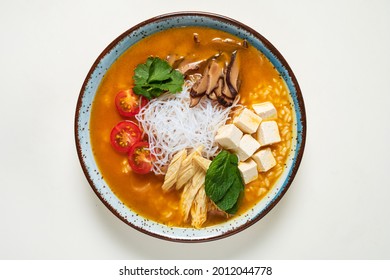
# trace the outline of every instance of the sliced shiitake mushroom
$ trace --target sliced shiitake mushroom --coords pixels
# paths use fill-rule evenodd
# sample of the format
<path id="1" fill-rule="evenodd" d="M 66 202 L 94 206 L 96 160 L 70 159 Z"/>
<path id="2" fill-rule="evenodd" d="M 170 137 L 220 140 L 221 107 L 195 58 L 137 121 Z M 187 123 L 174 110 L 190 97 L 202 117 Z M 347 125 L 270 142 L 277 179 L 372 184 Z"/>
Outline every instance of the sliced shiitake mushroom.
<path id="1" fill-rule="evenodd" d="M 210 63 L 206 74 L 208 77 L 208 83 L 207 88 L 205 93 L 208 95 L 217 87 L 218 80 L 219 80 L 223 73 L 223 68 L 214 58 Z"/>
<path id="2" fill-rule="evenodd" d="M 198 44 L 200 43 L 199 34 L 197 33 L 193 33 L 193 38 L 195 43 Z"/>
<path id="3" fill-rule="evenodd" d="M 217 100 L 219 95 L 220 96 L 223 95 L 222 90 L 224 86 L 224 78 L 222 77 L 218 80 L 217 86 L 214 90 L 213 93 L 215 96 Z"/>
<path id="4" fill-rule="evenodd" d="M 227 96 L 222 95 L 221 96 L 217 96 L 217 99 L 219 103 L 225 107 L 228 107 L 232 106 L 234 100 L 226 97 Z"/>
<path id="5" fill-rule="evenodd" d="M 245 38 L 242 43 L 242 45 L 244 48 L 248 48 L 248 42 Z"/>
<path id="6" fill-rule="evenodd" d="M 190 93 L 191 97 L 195 97 L 204 95 L 207 89 L 208 83 L 209 83 L 208 81 L 209 79 L 207 75 L 203 75 L 202 78 L 197 81 L 192 87 L 190 91 Z"/>
<path id="7" fill-rule="evenodd" d="M 220 44 L 223 44 L 235 48 L 239 47 L 246 48 L 248 47 L 246 40 L 244 40 L 241 42 L 237 40 L 229 38 L 217 38 L 219 37 L 212 39 L 212 42 Z"/>
<path id="8" fill-rule="evenodd" d="M 166 61 L 171 65 L 171 67 L 174 69 L 178 68 L 179 65 L 184 61 L 185 57 L 177 54 L 167 55 Z"/>
<path id="9" fill-rule="evenodd" d="M 215 89 L 214 91 L 217 101 L 222 105 L 226 107 L 230 106 L 233 104 L 234 98 L 230 98 L 226 96 L 223 92 L 223 91 L 226 86 L 225 81 L 224 83 L 224 78 L 221 77 L 218 81 L 218 85 Z"/>
<path id="10" fill-rule="evenodd" d="M 235 96 L 233 94 L 230 90 L 227 84 L 227 79 L 226 81 L 227 74 L 226 76 L 227 70 L 227 68 L 225 68 L 224 71 L 223 80 L 223 84 L 221 90 L 222 94 L 226 96 L 227 98 L 234 99 Z"/>
<path id="11" fill-rule="evenodd" d="M 230 54 L 230 62 L 228 55 L 220 52 L 204 60 L 194 61 L 187 61 L 187 59 L 180 62 L 179 69 L 183 74 L 191 70 L 198 70 L 203 69 L 203 73 L 199 79 L 194 83 L 190 91 L 190 107 L 196 106 L 205 95 L 212 100 L 217 100 L 222 105 L 226 107 L 231 106 L 237 97 L 241 82 L 239 76 L 240 62 L 237 56 L 238 48 Z M 232 44 L 232 45 L 237 44 L 242 47 L 247 48 L 248 44 L 245 39 L 242 43 L 231 39 L 224 39 L 216 38 L 220 42 Z M 196 33 L 194 33 L 194 41 L 197 42 L 198 38 Z M 201 75 L 199 74 L 192 74 L 188 76 L 191 77 L 194 75 Z"/>
<path id="12" fill-rule="evenodd" d="M 204 95 L 205 94 L 194 97 L 191 96 L 190 99 L 190 103 L 189 107 L 191 108 L 197 105 L 200 101 Z"/>
<path id="13" fill-rule="evenodd" d="M 201 78 L 195 83 L 191 89 L 191 96 L 195 97 L 200 95 L 205 94 L 209 95 L 214 89 L 217 85 L 218 80 L 222 75 L 223 69 L 218 62 L 217 63 L 215 59 L 212 59 L 209 63 L 205 69 L 203 74 Z"/>
<path id="14" fill-rule="evenodd" d="M 195 61 L 193 61 L 189 59 L 185 59 L 176 67 L 178 71 L 179 71 L 184 75 L 188 74 L 191 71 L 195 71 L 199 70 L 202 66 L 202 64 L 206 62 L 208 60 L 204 59 Z"/>
<path id="15" fill-rule="evenodd" d="M 233 99 L 235 98 L 235 97 L 230 90 L 226 82 L 226 77 L 224 77 L 224 83 L 222 89 L 222 94 L 228 98 Z"/>
<path id="16" fill-rule="evenodd" d="M 208 87 L 209 83 L 209 77 L 208 73 L 210 69 L 210 63 L 205 69 L 201 78 L 196 82 L 195 82 L 190 91 L 190 93 L 191 97 L 195 97 L 204 95 Z"/>
<path id="17" fill-rule="evenodd" d="M 239 64 L 240 64 L 237 58 L 237 51 L 234 51 L 231 56 L 231 58 L 230 62 L 227 67 L 226 74 L 226 83 L 233 97 L 235 97 L 238 93 L 240 83 L 239 78 Z"/>
<path id="18" fill-rule="evenodd" d="M 210 99 L 213 100 L 217 100 L 217 97 L 214 91 L 212 92 L 208 95 L 206 96 Z"/>

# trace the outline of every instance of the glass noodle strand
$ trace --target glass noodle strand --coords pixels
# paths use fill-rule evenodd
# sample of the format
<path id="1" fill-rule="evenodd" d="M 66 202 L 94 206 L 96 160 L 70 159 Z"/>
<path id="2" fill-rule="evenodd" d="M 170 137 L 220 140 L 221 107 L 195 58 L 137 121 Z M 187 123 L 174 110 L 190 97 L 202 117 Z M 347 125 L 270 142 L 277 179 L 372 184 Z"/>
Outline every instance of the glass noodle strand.
<path id="1" fill-rule="evenodd" d="M 165 174 L 166 169 L 175 153 L 184 149 L 192 149 L 202 145 L 203 149 L 202 155 L 206 158 L 210 159 L 214 158 L 219 151 L 218 145 L 214 140 L 217 130 L 229 120 L 229 115 L 234 106 L 225 108 L 221 106 L 216 102 L 211 100 L 206 97 L 202 98 L 198 105 L 192 108 L 188 107 L 190 103 L 189 86 L 187 83 L 181 93 L 175 94 L 167 93 L 150 101 L 147 106 L 143 107 L 136 117 L 148 139 L 150 150 L 154 158 L 152 171 L 156 174 Z"/>

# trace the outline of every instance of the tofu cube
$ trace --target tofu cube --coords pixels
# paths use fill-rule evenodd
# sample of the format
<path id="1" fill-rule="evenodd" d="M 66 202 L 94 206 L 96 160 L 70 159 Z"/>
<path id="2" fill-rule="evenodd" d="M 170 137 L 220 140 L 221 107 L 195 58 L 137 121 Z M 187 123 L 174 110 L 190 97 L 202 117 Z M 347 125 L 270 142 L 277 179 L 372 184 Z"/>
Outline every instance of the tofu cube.
<path id="1" fill-rule="evenodd" d="M 249 134 L 245 134 L 241 139 L 238 148 L 233 151 L 237 154 L 237 155 L 240 161 L 244 161 L 248 159 L 250 157 L 260 148 L 260 144 L 250 135 Z"/>
<path id="2" fill-rule="evenodd" d="M 252 111 L 246 108 L 244 108 L 244 109 L 233 121 L 234 124 L 245 133 L 252 134 L 256 132 L 262 120 L 262 118 Z"/>
<path id="3" fill-rule="evenodd" d="M 265 172 L 269 170 L 276 165 L 276 161 L 274 157 L 270 148 L 265 148 L 267 149 L 262 149 L 253 155 L 252 158 L 256 162 L 258 171 L 261 172 Z"/>
<path id="4" fill-rule="evenodd" d="M 276 109 L 272 103 L 267 101 L 268 102 L 259 103 L 257 104 L 253 104 L 252 107 L 255 113 L 257 114 L 264 120 L 276 119 L 277 117 L 277 113 Z"/>
<path id="5" fill-rule="evenodd" d="M 236 150 L 238 147 L 241 139 L 243 135 L 242 131 L 239 129 L 233 124 L 229 124 L 221 126 L 218 130 L 217 135 L 215 136 L 215 140 L 219 145 L 228 150 Z"/>
<path id="6" fill-rule="evenodd" d="M 240 162 L 238 165 L 239 170 L 243 179 L 245 184 L 247 184 L 257 179 L 258 177 L 257 165 L 255 161 L 251 159 L 248 160 L 244 162 Z"/>
<path id="7" fill-rule="evenodd" d="M 272 144 L 280 142 L 281 140 L 278 127 L 276 121 L 265 121 L 260 124 L 260 125 L 257 132 L 257 139 L 261 146 L 271 145 Z"/>

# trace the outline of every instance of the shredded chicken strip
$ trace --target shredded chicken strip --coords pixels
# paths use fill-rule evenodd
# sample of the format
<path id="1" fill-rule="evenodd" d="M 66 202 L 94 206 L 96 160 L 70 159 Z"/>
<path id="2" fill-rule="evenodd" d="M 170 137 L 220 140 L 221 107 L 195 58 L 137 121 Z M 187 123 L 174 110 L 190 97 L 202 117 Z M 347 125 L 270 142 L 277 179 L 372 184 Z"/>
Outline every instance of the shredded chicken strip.
<path id="1" fill-rule="evenodd" d="M 200 167 L 201 167 L 204 172 L 208 172 L 207 171 L 211 163 L 211 160 L 206 159 L 201 156 L 194 156 L 193 161 Z"/>
<path id="2" fill-rule="evenodd" d="M 193 204 L 193 206 L 191 209 L 191 219 L 192 217 L 191 224 L 196 228 L 201 228 L 204 223 L 207 219 L 207 198 L 205 190 L 204 185 L 202 185 L 195 197 Z"/>
<path id="3" fill-rule="evenodd" d="M 204 187 L 205 178 L 205 174 L 203 170 L 201 168 L 197 167 L 193 169 L 195 169 L 195 173 L 191 181 L 188 182 L 185 187 L 182 194 L 180 203 L 181 207 L 182 215 L 185 221 L 187 221 L 189 217 L 190 211 L 196 195 L 201 187 Z"/>
<path id="4" fill-rule="evenodd" d="M 200 156 L 203 148 L 203 146 L 200 146 L 190 153 L 182 163 L 181 169 L 178 176 L 176 184 L 176 189 L 178 190 L 182 188 L 194 175 L 194 171 L 192 162 L 193 158 L 197 155 Z"/>
<path id="5" fill-rule="evenodd" d="M 191 225 L 196 228 L 201 228 L 207 219 L 209 200 L 207 197 L 205 190 L 205 176 L 211 162 L 210 160 L 203 158 L 201 154 L 203 146 L 200 146 L 187 155 L 187 150 L 184 149 L 174 155 L 168 167 L 162 187 L 163 191 L 166 192 L 172 189 L 176 184 L 176 189 L 184 188 L 181 195 L 180 206 L 180 210 L 185 222 L 191 218 Z"/>
<path id="6" fill-rule="evenodd" d="M 187 157 L 187 153 L 186 149 L 184 149 L 176 153 L 168 167 L 168 169 L 165 176 L 164 181 L 162 188 L 164 192 L 168 191 L 174 186 L 177 181 L 180 169 L 181 169 L 182 163 L 185 159 Z"/>

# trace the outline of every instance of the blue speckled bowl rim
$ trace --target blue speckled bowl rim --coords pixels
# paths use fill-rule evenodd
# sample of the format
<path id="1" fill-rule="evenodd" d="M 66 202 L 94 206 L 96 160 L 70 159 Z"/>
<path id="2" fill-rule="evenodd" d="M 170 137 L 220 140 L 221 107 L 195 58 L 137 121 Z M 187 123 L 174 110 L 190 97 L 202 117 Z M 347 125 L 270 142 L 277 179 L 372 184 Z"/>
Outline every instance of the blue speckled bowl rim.
<path id="1" fill-rule="evenodd" d="M 302 159 L 306 140 L 306 115 L 303 97 L 297 80 L 295 76 L 287 62 L 278 50 L 264 37 L 256 31 L 242 23 L 228 17 L 216 14 L 196 11 L 197 12 L 178 12 L 160 15 L 139 23 L 122 34 L 106 47 L 98 57 L 90 69 L 82 86 L 76 107 L 75 120 L 75 138 L 77 151 L 81 166 L 88 181 L 93 190 L 106 207 L 121 220 L 132 227 L 146 234 L 165 240 L 180 242 L 202 242 L 215 240 L 227 237 L 237 233 L 249 227 L 264 217 L 280 200 L 289 188 L 297 172 Z M 113 207 L 109 204 L 96 188 L 90 174 L 82 153 L 82 148 L 80 144 L 79 123 L 83 97 L 85 93 L 89 80 L 103 58 L 111 52 L 124 39 L 144 26 L 166 20 L 170 20 L 178 18 L 187 18 L 193 24 L 172 25 L 176 27 L 180 26 L 193 25 L 202 26 L 202 18 L 206 18 L 226 24 L 225 30 L 217 26 L 216 28 L 233 34 L 244 39 L 245 38 L 257 48 L 266 55 L 266 56 L 276 68 L 286 82 L 289 89 L 295 93 L 292 97 L 297 117 L 297 140 L 296 153 L 293 159 L 292 167 L 286 177 L 286 179 L 271 202 L 254 218 L 239 227 L 234 227 L 230 230 L 214 236 L 203 238 L 189 238 L 187 239 L 164 236 L 135 225 L 130 222 L 124 217 Z M 228 27 L 232 25 L 237 32 L 231 32 Z M 255 37 L 254 41 L 245 35 L 245 33 Z M 140 39 L 151 34 L 141 34 Z M 260 45 L 256 43 L 256 39 L 260 41 Z M 192 20 L 195 18 L 199 18 L 199 20 Z M 156 33 L 161 30 L 155 30 Z"/>

